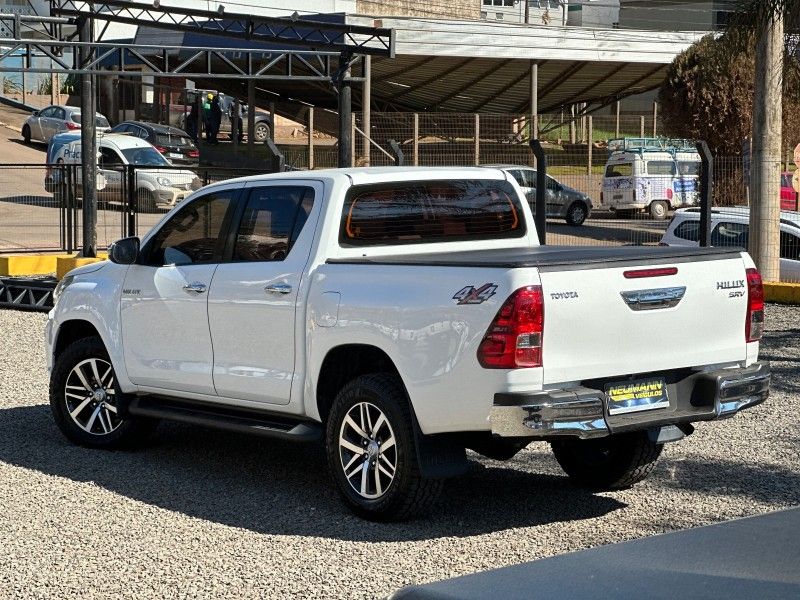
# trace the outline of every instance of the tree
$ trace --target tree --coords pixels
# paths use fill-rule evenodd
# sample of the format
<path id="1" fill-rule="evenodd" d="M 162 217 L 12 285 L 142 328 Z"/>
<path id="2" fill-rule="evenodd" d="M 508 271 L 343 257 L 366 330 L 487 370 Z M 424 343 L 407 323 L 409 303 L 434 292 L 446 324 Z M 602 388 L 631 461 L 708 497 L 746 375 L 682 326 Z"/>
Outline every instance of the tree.
<path id="1" fill-rule="evenodd" d="M 667 75 L 659 91 L 659 100 L 666 132 L 672 136 L 706 140 L 716 156 L 732 156 L 741 154 L 743 140 L 750 136 L 752 123 L 755 64 L 754 56 L 755 32 L 736 27 L 729 30 L 722 35 L 709 34 L 677 56 L 668 68 Z M 787 55 L 784 91 L 784 139 L 788 142 L 800 143 L 800 65 L 796 56 Z"/>

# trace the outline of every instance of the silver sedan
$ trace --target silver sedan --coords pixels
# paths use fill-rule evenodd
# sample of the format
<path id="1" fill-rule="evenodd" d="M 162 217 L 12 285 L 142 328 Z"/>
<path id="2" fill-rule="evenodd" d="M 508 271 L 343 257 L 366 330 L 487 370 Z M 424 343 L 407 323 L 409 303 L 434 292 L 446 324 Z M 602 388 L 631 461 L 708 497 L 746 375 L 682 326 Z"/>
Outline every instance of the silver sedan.
<path id="1" fill-rule="evenodd" d="M 81 129 L 81 115 L 79 107 L 53 105 L 34 112 L 26 120 L 22 128 L 22 135 L 26 144 L 32 141 L 37 141 L 48 143 L 53 136 L 62 132 Z M 106 131 L 111 127 L 105 116 L 97 113 L 95 122 L 98 133 Z"/>

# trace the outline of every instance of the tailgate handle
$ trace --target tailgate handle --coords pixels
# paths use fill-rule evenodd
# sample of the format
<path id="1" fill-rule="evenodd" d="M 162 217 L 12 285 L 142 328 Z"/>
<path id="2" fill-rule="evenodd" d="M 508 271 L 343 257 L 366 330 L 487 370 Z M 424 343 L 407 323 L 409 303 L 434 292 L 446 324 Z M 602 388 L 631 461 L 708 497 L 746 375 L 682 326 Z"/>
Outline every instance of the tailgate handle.
<path id="1" fill-rule="evenodd" d="M 674 287 L 620 292 L 623 299 L 630 308 L 635 311 L 650 310 L 667 308 L 671 308 L 677 305 L 682 299 L 686 290 L 686 286 Z"/>

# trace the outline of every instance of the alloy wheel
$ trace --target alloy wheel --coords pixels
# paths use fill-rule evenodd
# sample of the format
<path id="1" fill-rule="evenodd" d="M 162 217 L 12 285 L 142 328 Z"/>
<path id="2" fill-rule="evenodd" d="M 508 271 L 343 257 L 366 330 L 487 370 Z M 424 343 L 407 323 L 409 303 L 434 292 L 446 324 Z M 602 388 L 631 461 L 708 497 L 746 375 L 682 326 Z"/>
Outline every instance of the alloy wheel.
<path id="1" fill-rule="evenodd" d="M 353 490 L 362 497 L 368 499 L 377 499 L 385 494 L 394 480 L 397 468 L 398 458 L 396 439 L 391 425 L 386 415 L 374 404 L 367 402 L 361 402 L 354 405 L 347 413 L 340 427 L 339 442 L 339 451 L 342 468 L 346 479 Z"/>
<path id="2" fill-rule="evenodd" d="M 122 423 L 122 419 L 119 417 L 114 386 L 114 374 L 112 365 L 106 360 L 98 358 L 91 358 L 79 362 L 68 375 L 64 392 L 67 411 L 74 423 L 87 433 L 94 435 L 106 435 L 116 430 Z"/>

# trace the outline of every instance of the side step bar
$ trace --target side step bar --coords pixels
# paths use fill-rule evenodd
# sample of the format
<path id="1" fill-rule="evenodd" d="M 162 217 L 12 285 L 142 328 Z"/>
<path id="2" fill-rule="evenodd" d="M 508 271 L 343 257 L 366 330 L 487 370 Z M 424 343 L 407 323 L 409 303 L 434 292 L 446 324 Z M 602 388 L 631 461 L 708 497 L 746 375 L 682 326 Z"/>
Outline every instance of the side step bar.
<path id="1" fill-rule="evenodd" d="M 138 396 L 131 399 L 126 409 L 130 415 L 175 421 L 213 428 L 266 437 L 305 442 L 321 440 L 323 431 L 320 423 L 289 418 L 285 416 L 214 405 L 149 396 Z"/>

